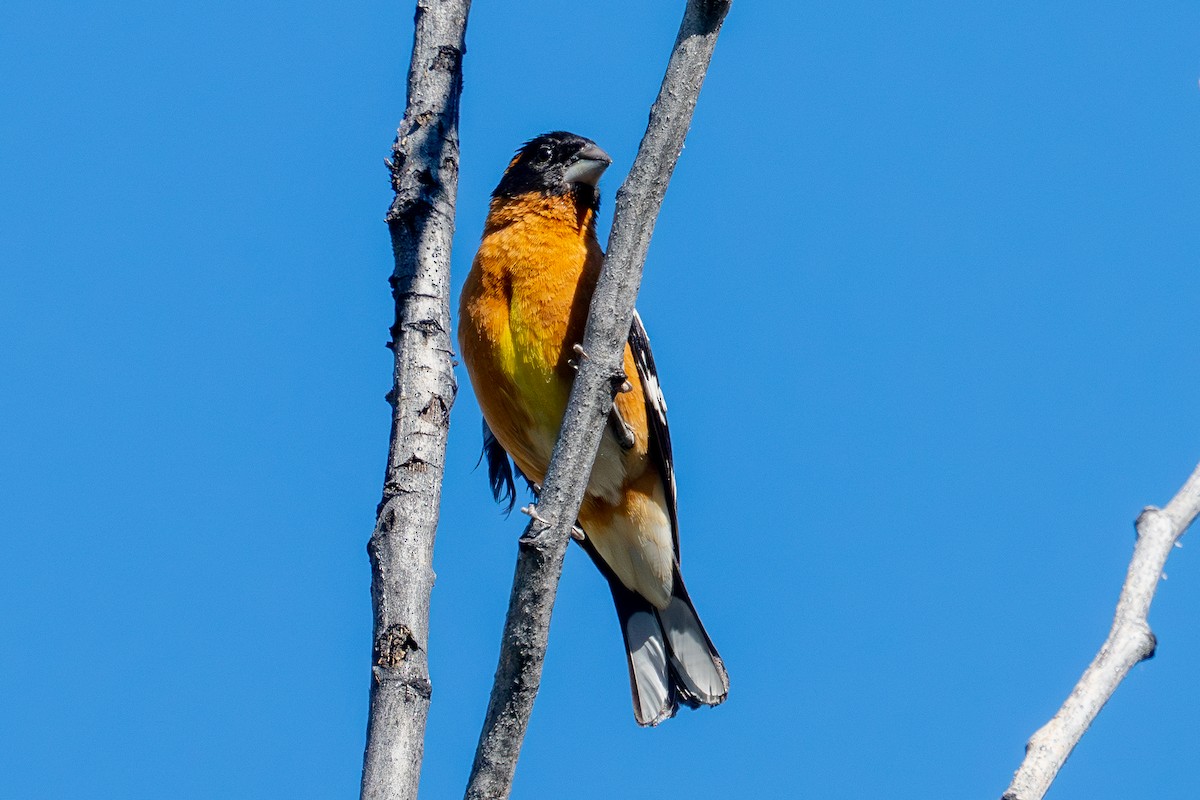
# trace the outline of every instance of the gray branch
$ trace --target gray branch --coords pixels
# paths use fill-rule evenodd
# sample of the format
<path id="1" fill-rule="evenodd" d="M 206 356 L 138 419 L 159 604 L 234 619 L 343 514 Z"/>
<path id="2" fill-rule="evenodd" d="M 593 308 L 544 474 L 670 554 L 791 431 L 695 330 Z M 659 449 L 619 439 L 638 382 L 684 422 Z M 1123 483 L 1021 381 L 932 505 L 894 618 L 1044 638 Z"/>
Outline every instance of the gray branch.
<path id="1" fill-rule="evenodd" d="M 688 0 L 684 16 L 646 131 L 629 174 L 618 193 L 605 262 L 591 302 L 583 345 L 587 358 L 582 358 L 536 510 L 530 509 L 532 520 L 519 541 L 519 552 L 494 685 L 465 796 L 470 800 L 507 798 L 540 681 L 548 639 L 551 615 L 566 549 L 617 388 L 625 381 L 622 361 L 646 254 L 663 197 L 682 147 L 719 32 L 731 0 Z"/>
<path id="2" fill-rule="evenodd" d="M 397 311 L 389 345 L 395 353 L 390 444 L 382 497 L 368 549 L 371 561 L 374 628 L 370 707 L 361 791 L 363 800 L 411 800 L 416 799 L 431 688 L 427 657 L 430 594 L 433 585 L 432 554 L 437 523 L 450 411 L 456 395 L 449 330 L 450 259 L 459 163 L 458 125 L 466 22 L 471 0 L 418 0 L 405 110 L 389 163 L 395 198 L 386 216 L 396 266 L 390 281 Z"/>
<path id="3" fill-rule="evenodd" d="M 1102 708 L 1134 665 L 1154 655 L 1156 640 L 1148 623 L 1149 610 L 1169 554 L 1200 511 L 1200 469 L 1199 465 L 1185 484 L 1165 508 L 1146 507 L 1136 521 L 1137 540 L 1108 637 L 1061 708 L 1047 724 L 1033 734 L 1026 747 L 1026 756 L 1001 800 L 1040 800 L 1077 744 Z"/>

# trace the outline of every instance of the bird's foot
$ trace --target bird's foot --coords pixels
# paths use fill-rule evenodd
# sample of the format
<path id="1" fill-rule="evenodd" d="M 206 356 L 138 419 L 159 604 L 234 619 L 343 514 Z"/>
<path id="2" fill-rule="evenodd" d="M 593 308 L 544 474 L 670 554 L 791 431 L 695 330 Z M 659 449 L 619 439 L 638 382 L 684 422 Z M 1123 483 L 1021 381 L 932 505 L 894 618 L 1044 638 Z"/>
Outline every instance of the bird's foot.
<path id="1" fill-rule="evenodd" d="M 624 420 L 615 403 L 610 410 L 609 427 L 618 443 L 622 449 L 627 450 L 633 448 L 636 443 L 636 439 L 632 430 Z"/>
<path id="2" fill-rule="evenodd" d="M 530 517 L 534 520 L 548 525 L 551 523 L 546 519 L 539 515 L 536 505 L 532 503 L 521 508 L 520 511 Z"/>
<path id="3" fill-rule="evenodd" d="M 580 359 L 568 359 L 567 364 L 573 369 L 578 370 L 580 365 L 580 361 L 589 357 L 588 355 L 581 345 L 578 343 L 572 346 L 572 350 Z"/>

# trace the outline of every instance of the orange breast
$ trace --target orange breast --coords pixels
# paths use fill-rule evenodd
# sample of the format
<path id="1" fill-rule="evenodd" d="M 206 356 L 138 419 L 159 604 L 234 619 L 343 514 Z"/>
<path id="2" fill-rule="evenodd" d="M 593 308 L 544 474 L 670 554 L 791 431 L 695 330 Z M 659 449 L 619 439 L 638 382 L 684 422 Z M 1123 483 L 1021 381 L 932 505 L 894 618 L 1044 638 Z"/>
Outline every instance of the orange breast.
<path id="1" fill-rule="evenodd" d="M 489 428 L 527 476 L 538 483 L 542 482 L 566 406 L 573 375 L 574 345 L 582 341 L 589 303 L 603 257 L 591 229 L 591 218 L 579 219 L 573 206 L 559 198 L 527 195 L 514 199 L 497 198 L 493 203 L 481 244 L 461 294 L 459 321 L 459 349 Z M 629 425 L 636 432 L 646 431 L 645 406 L 631 353 L 626 349 L 625 367 L 634 390 L 617 396 L 616 402 Z M 639 436 L 633 450 L 620 458 L 621 473 L 644 471 L 647 444 L 644 434 Z"/>
<path id="2" fill-rule="evenodd" d="M 582 341 L 590 300 L 603 258 L 592 228 L 591 211 L 580 218 L 572 204 L 562 199 L 528 195 L 494 200 L 481 244 L 462 292 L 459 321 L 459 349 L 487 425 L 523 473 L 537 484 L 543 481 L 564 414 L 573 377 L 574 345 Z M 617 395 L 615 403 L 636 438 L 633 448 L 624 450 L 609 430 L 605 430 L 578 518 L 600 554 L 624 584 L 662 608 L 669 602 L 672 582 L 673 534 L 663 483 L 648 457 L 647 422 L 643 388 L 628 346 L 623 361 L 633 391 Z"/>

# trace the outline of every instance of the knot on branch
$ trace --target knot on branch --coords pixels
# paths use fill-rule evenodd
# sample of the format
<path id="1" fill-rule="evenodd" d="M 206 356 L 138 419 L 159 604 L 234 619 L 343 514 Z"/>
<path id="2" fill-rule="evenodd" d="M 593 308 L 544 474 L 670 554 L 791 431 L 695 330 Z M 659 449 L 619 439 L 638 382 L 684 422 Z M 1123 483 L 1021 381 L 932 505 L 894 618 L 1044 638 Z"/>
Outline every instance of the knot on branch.
<path id="1" fill-rule="evenodd" d="M 389 328 L 390 340 L 385 343 L 385 347 L 395 353 L 404 349 L 406 345 L 404 333 L 410 331 L 420 334 L 421 339 L 415 343 L 410 339 L 406 346 L 428 346 L 429 341 L 446 335 L 446 329 L 439 320 L 432 318 L 412 321 L 398 322 Z M 439 346 L 438 350 L 445 350 Z"/>
<path id="2" fill-rule="evenodd" d="M 419 669 L 413 668 L 392 669 L 377 665 L 372 668 L 373 677 L 377 685 L 386 683 L 393 687 L 398 687 L 404 698 L 406 703 L 418 698 L 427 702 L 432 698 L 432 685 L 428 677 L 420 673 Z M 391 692 L 397 691 L 393 688 Z"/>
<path id="3" fill-rule="evenodd" d="M 540 515 L 536 505 L 531 504 L 519 510 L 531 518 L 531 522 L 518 541 L 519 550 L 531 552 L 540 562 L 546 557 L 548 551 L 553 545 L 554 522 Z"/>
<path id="4" fill-rule="evenodd" d="M 529 525 L 524 533 L 518 538 L 518 548 L 520 552 L 528 553 L 533 560 L 533 563 L 540 566 L 547 563 L 547 555 L 553 544 L 553 526 L 547 521 L 539 522 L 535 520 Z"/>
<path id="5" fill-rule="evenodd" d="M 414 454 L 397 465 L 398 470 L 405 470 L 420 473 L 427 472 L 431 464 Z"/>
<path id="6" fill-rule="evenodd" d="M 430 65 L 430 69 L 434 70 L 449 71 L 456 72 L 459 68 L 462 56 L 461 51 L 456 47 L 448 45 L 441 45 L 438 50 Z"/>
<path id="7" fill-rule="evenodd" d="M 434 395 L 420 412 L 419 417 L 426 422 L 440 428 L 444 428 L 448 427 L 449 421 L 449 407 L 443 398 L 439 395 Z"/>
<path id="8" fill-rule="evenodd" d="M 415 241 L 427 221 L 437 210 L 434 204 L 424 197 L 416 194 L 403 185 L 402 181 L 396 180 L 393 186 L 396 196 L 385 217 L 385 221 L 388 225 L 394 237 L 401 235 Z"/>
<path id="9" fill-rule="evenodd" d="M 403 473 L 426 473 L 432 465 L 415 454 L 396 464 L 394 468 L 389 467 L 388 473 L 384 483 L 382 497 L 376 511 L 376 531 L 384 535 L 395 529 L 398 521 L 395 508 L 390 505 L 390 501 L 401 495 L 412 494 L 419 492 L 409 482 Z"/>
<path id="10" fill-rule="evenodd" d="M 412 491 L 393 480 L 385 480 L 382 497 L 376 509 L 376 527 L 368 542 L 368 552 L 374 562 L 381 544 L 381 540 L 390 534 L 395 528 L 397 520 L 397 514 L 392 502 L 397 496 Z"/>
<path id="11" fill-rule="evenodd" d="M 438 319 L 428 318 L 405 323 L 403 327 L 408 330 L 416 331 L 424 335 L 427 339 L 447 332 Z"/>
<path id="12" fill-rule="evenodd" d="M 394 188 L 397 184 L 408 156 L 404 152 L 393 145 L 393 149 L 391 157 L 385 157 L 384 164 L 388 171 L 391 184 Z"/>
<path id="13" fill-rule="evenodd" d="M 377 507 L 377 526 L 383 533 L 390 533 L 396 526 L 397 519 L 394 509 L 388 508 L 388 502 L 401 495 L 414 493 L 413 489 L 403 485 L 399 482 L 394 480 L 389 480 L 384 483 L 382 498 Z"/>
<path id="14" fill-rule="evenodd" d="M 1155 656 L 1157 648 L 1157 638 L 1146 621 L 1137 619 L 1134 623 L 1139 640 L 1139 646 L 1137 654 L 1139 662 L 1151 659 Z"/>
<path id="15" fill-rule="evenodd" d="M 1179 539 L 1190 524 L 1191 518 L 1182 521 L 1172 514 L 1170 504 L 1166 510 L 1153 506 L 1148 506 L 1142 510 L 1135 523 L 1136 534 L 1139 540 L 1145 537 L 1156 537 L 1156 541 L 1160 540 L 1174 542 Z"/>
<path id="16" fill-rule="evenodd" d="M 375 665 L 391 669 L 395 668 L 405 661 L 410 652 L 415 652 L 421 649 L 411 631 L 407 626 L 400 624 L 391 624 L 377 636 L 374 645 L 374 661 Z"/>
<path id="17" fill-rule="evenodd" d="M 1135 521 L 1135 529 L 1139 537 L 1145 535 L 1148 531 L 1151 525 L 1157 521 L 1162 513 L 1161 509 L 1155 506 L 1146 506 L 1139 514 Z"/>

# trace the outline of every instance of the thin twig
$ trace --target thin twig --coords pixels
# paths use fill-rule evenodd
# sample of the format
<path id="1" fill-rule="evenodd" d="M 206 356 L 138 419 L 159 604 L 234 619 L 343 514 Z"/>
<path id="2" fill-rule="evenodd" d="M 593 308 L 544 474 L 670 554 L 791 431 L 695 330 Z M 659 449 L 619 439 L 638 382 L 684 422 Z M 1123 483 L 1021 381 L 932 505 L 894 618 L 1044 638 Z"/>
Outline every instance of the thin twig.
<path id="1" fill-rule="evenodd" d="M 395 197 L 387 215 L 396 266 L 391 281 L 397 312 L 390 345 L 395 354 L 393 388 L 388 397 L 393 409 L 389 453 L 376 525 L 367 548 L 371 559 L 374 618 L 373 661 L 368 729 L 361 790 L 363 800 L 416 800 L 431 689 L 427 657 L 430 592 L 433 584 L 432 553 L 437 523 L 450 411 L 456 392 L 449 332 L 450 257 L 458 174 L 458 123 L 466 22 L 471 0 L 418 0 L 406 109 L 389 162 Z"/>
<path id="2" fill-rule="evenodd" d="M 1027 745 L 1025 758 L 1001 800 L 1040 800 L 1077 744 L 1099 712 L 1134 665 L 1154 655 L 1156 640 L 1148 623 L 1149 609 L 1170 552 L 1200 511 L 1200 469 L 1199 465 L 1174 498 L 1162 509 L 1146 507 L 1136 521 L 1137 540 L 1108 637 L 1061 708 L 1047 724 L 1033 734 Z"/>
<path id="3" fill-rule="evenodd" d="M 507 798 L 540 680 L 548 639 L 550 619 L 566 549 L 616 391 L 625 380 L 622 359 L 647 250 L 661 203 L 685 138 L 720 28 L 729 8 L 731 0 L 689 0 L 657 100 L 651 108 L 649 124 L 629 174 L 618 193 L 605 263 L 593 295 L 583 345 L 588 358 L 581 359 L 560 433 L 541 493 L 536 513 L 519 542 L 518 559 L 494 685 L 466 792 L 468 800 Z"/>

